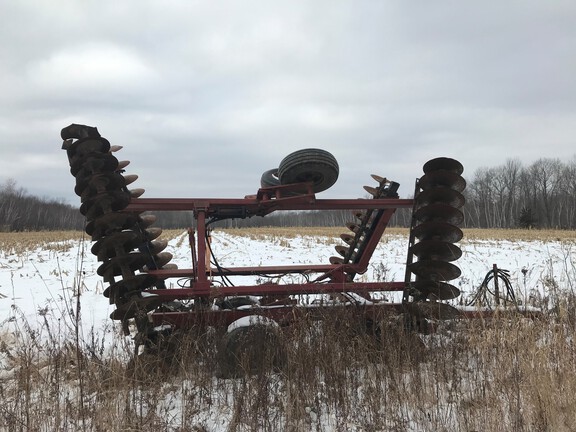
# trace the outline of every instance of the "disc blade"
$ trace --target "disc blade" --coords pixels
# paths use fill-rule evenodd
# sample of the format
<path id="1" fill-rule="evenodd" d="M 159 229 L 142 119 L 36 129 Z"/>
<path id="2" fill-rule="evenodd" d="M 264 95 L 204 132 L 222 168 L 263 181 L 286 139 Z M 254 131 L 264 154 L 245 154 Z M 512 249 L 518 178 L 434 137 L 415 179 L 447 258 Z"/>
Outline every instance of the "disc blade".
<path id="1" fill-rule="evenodd" d="M 464 219 L 463 213 L 458 209 L 445 204 L 431 204 L 417 210 L 414 216 L 417 220 L 424 222 L 442 222 L 454 225 L 460 225 Z"/>
<path id="2" fill-rule="evenodd" d="M 426 298 L 433 297 L 438 300 L 450 300 L 456 298 L 460 295 L 460 290 L 451 284 L 426 280 L 420 280 L 415 282 L 410 282 L 410 288 L 416 293 L 410 294 L 417 297 Z"/>
<path id="3" fill-rule="evenodd" d="M 119 298 L 133 291 L 141 291 L 151 287 L 156 283 L 157 279 L 149 274 L 138 274 L 131 278 L 124 279 L 112 284 L 104 291 L 103 295 L 111 300 L 111 303 L 115 303 L 115 299 Z"/>
<path id="4" fill-rule="evenodd" d="M 149 242 L 149 246 L 150 250 L 152 254 L 157 254 L 161 252 L 166 248 L 168 244 L 168 240 L 164 239 L 160 239 Z"/>
<path id="5" fill-rule="evenodd" d="M 130 161 L 128 160 L 123 160 L 118 162 L 117 170 L 122 170 L 127 167 L 130 163 Z"/>
<path id="6" fill-rule="evenodd" d="M 173 258 L 173 254 L 169 252 L 159 252 L 154 258 L 155 264 L 158 268 L 162 268 L 163 267 Z"/>
<path id="7" fill-rule="evenodd" d="M 419 318 L 434 319 L 440 320 L 457 319 L 461 317 L 460 312 L 454 307 L 444 303 L 436 302 L 414 302 L 410 303 L 406 303 L 405 305 L 409 312 L 411 314 Z"/>
<path id="8" fill-rule="evenodd" d="M 446 281 L 454 279 L 460 276 L 461 272 L 457 266 L 448 262 L 433 260 L 420 260 L 409 265 L 409 270 L 418 277 L 423 279 L 435 281 Z"/>
<path id="9" fill-rule="evenodd" d="M 123 213 L 109 213 L 91 221 L 86 226 L 86 233 L 92 236 L 92 240 L 97 240 L 104 236 L 108 235 L 114 232 L 132 228 L 141 220 L 137 213 Z M 143 219 L 146 216 L 142 216 L 142 223 L 144 223 Z"/>
<path id="10" fill-rule="evenodd" d="M 331 256 L 329 259 L 330 264 L 336 265 L 345 263 L 342 257 Z"/>
<path id="11" fill-rule="evenodd" d="M 113 191 L 96 195 L 83 203 L 80 208 L 80 212 L 89 220 L 93 219 L 107 213 L 124 209 L 130 203 L 130 194 L 125 191 Z"/>
<path id="12" fill-rule="evenodd" d="M 340 237 L 346 244 L 351 245 L 354 243 L 355 237 L 355 236 L 348 234 L 341 234 Z"/>
<path id="13" fill-rule="evenodd" d="M 153 240 L 160 236 L 162 233 L 162 229 L 158 227 L 154 227 L 152 228 L 148 228 L 145 230 L 147 239 L 149 240 Z"/>
<path id="14" fill-rule="evenodd" d="M 423 167 L 424 174 L 426 174 L 432 171 L 441 170 L 446 170 L 451 171 L 459 175 L 463 174 L 463 168 L 462 164 L 458 161 L 454 159 L 445 157 L 440 157 L 431 160 L 425 163 Z"/>
<path id="15" fill-rule="evenodd" d="M 458 246 L 448 242 L 437 240 L 423 240 L 413 245 L 410 250 L 416 256 L 421 260 L 455 261 L 461 257 L 462 253 L 461 249 Z"/>
<path id="16" fill-rule="evenodd" d="M 119 162 L 114 156 L 108 153 L 95 153 L 86 158 L 78 159 L 75 163 L 71 165 L 71 174 L 75 177 L 85 177 L 94 173 L 111 172 L 118 169 Z"/>
<path id="17" fill-rule="evenodd" d="M 108 173 L 96 174 L 83 179 L 77 178 L 77 182 L 74 191 L 78 195 L 85 201 L 92 195 L 107 191 L 119 190 L 125 186 L 125 182 L 123 176 L 115 172 L 110 172 Z"/>
<path id="18" fill-rule="evenodd" d="M 445 187 L 437 187 L 425 190 L 418 194 L 416 198 L 418 208 L 425 207 L 423 206 L 439 203 L 449 205 L 456 208 L 459 208 L 463 206 L 465 202 L 464 196 L 458 191 Z"/>
<path id="19" fill-rule="evenodd" d="M 339 245 L 337 246 L 335 246 L 335 251 L 343 257 L 346 257 L 349 252 L 349 248 L 345 246 Z"/>
<path id="20" fill-rule="evenodd" d="M 364 186 L 364 190 L 374 197 L 378 197 L 379 195 L 378 189 L 375 188 L 370 186 Z"/>
<path id="21" fill-rule="evenodd" d="M 132 231 L 120 231 L 112 234 L 99 240 L 92 246 L 91 251 L 94 255 L 97 255 L 99 260 L 102 261 L 106 259 L 125 254 L 131 251 L 138 246 L 138 244 L 142 243 L 142 235 Z"/>
<path id="22" fill-rule="evenodd" d="M 434 222 L 423 222 L 413 228 L 412 232 L 415 237 L 420 240 L 437 240 L 455 243 L 459 241 L 463 238 L 463 233 L 461 229 L 454 225 L 444 222 Z"/>
<path id="23" fill-rule="evenodd" d="M 132 277 L 134 271 L 144 266 L 149 258 L 145 254 L 138 252 L 133 252 L 126 255 L 114 257 L 107 260 L 102 265 L 98 267 L 97 272 L 98 275 L 105 277 L 109 280 L 113 276 L 123 275 L 123 277 Z"/>
<path id="24" fill-rule="evenodd" d="M 156 215 L 152 214 L 145 214 L 147 215 L 143 215 L 140 217 L 141 221 L 141 226 L 143 227 L 147 227 L 155 223 L 157 219 Z"/>
<path id="25" fill-rule="evenodd" d="M 86 155 L 90 153 L 107 153 L 110 149 L 110 145 L 109 141 L 104 138 L 85 138 L 79 139 L 73 143 L 68 147 L 67 152 L 69 159 L 75 158 L 79 158 Z"/>
<path id="26" fill-rule="evenodd" d="M 437 187 L 446 187 L 461 192 L 466 188 L 466 182 L 463 177 L 451 171 L 446 170 L 430 171 L 418 180 L 418 185 L 424 190 L 425 190 Z"/>
<path id="27" fill-rule="evenodd" d="M 125 184 L 128 185 L 129 185 L 138 179 L 138 175 L 134 174 L 130 174 L 128 175 L 124 175 L 125 180 Z"/>
<path id="28" fill-rule="evenodd" d="M 130 189 L 130 194 L 131 198 L 136 199 L 140 197 L 145 193 L 145 189 L 141 188 Z"/>
<path id="29" fill-rule="evenodd" d="M 161 304 L 161 300 L 156 297 L 158 296 L 150 295 L 144 296 L 134 296 L 132 297 L 124 303 L 117 305 L 117 309 L 111 313 L 110 318 L 114 320 L 125 320 L 133 318 L 139 313 L 146 313 L 154 309 Z"/>
<path id="30" fill-rule="evenodd" d="M 348 222 L 347 224 L 346 222 L 346 227 L 355 233 L 357 233 L 361 231 L 361 230 L 360 226 L 359 226 L 353 222 Z"/>

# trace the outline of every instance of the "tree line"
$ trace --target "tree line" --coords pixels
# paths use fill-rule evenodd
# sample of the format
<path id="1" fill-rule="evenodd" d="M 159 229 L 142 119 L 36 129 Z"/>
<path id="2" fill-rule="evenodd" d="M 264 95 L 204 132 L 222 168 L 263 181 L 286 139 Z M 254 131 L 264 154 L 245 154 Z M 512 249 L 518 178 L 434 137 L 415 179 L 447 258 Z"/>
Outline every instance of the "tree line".
<path id="1" fill-rule="evenodd" d="M 82 230 L 84 226 L 84 218 L 80 213 L 78 208 L 57 200 L 37 197 L 28 194 L 26 190 L 18 186 L 15 180 L 9 178 L 0 188 L 0 231 L 35 231 L 58 230 Z"/>
<path id="2" fill-rule="evenodd" d="M 496 167 L 478 169 L 467 181 L 467 187 L 464 193 L 467 202 L 463 209 L 465 216 L 464 226 L 472 228 L 543 228 L 576 229 L 576 161 L 576 157 L 566 162 L 556 158 L 542 158 L 524 168 L 519 160 L 511 159 Z M 71 206 L 61 201 L 31 196 L 12 179 L 0 186 L 0 231 L 83 230 L 85 221 L 79 210 L 79 206 Z M 354 219 L 352 212 L 345 210 L 331 211 L 277 212 L 265 217 L 255 217 L 244 219 L 231 219 L 215 222 L 214 226 L 233 228 L 265 226 L 343 226 Z M 166 229 L 193 227 L 194 220 L 190 212 L 154 212 L 158 218 L 157 225 Z M 411 222 L 411 210 L 399 209 L 390 222 L 390 226 L 409 226 Z"/>
<path id="3" fill-rule="evenodd" d="M 576 228 L 576 156 L 565 162 L 557 158 L 542 158 L 524 168 L 519 160 L 511 159 L 496 167 L 478 169 L 469 181 L 465 194 L 467 199 L 465 207 L 465 223 L 467 227 L 492 228 L 547 228 L 570 229 Z"/>

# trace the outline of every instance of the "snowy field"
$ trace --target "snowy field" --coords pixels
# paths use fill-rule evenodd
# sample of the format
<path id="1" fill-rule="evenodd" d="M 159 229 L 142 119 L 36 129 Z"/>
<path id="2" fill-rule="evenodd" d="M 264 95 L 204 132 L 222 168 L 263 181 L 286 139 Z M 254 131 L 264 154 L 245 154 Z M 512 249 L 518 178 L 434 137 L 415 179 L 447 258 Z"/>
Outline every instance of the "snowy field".
<path id="1" fill-rule="evenodd" d="M 66 241 L 65 251 L 57 251 L 63 247 L 38 249 L 19 255 L 0 250 L 0 323 L 4 331 L 11 328 L 11 323 L 23 318 L 32 326 L 42 326 L 47 320 L 56 323 L 72 319 L 67 311 L 75 307 L 77 299 L 74 295 L 79 286 L 82 324 L 85 331 L 107 332 L 111 330 L 111 320 L 107 317 L 114 309 L 102 295 L 105 288 L 101 277 L 95 272 L 100 264 L 90 252 L 91 241 Z M 573 290 L 576 279 L 576 244 L 565 241 L 546 241 L 464 240 L 459 243 L 464 255 L 455 263 L 462 269 L 462 276 L 451 282 L 461 290 L 462 294 L 454 303 L 465 301 L 474 293 L 493 264 L 510 272 L 510 278 L 518 298 L 527 303 L 555 294 L 555 290 Z M 331 256 L 335 255 L 334 246 L 343 243 L 340 239 L 314 236 L 285 239 L 280 237 L 256 238 L 215 231 L 212 246 L 221 266 L 243 266 L 309 264 L 326 264 Z M 404 278 L 407 244 L 407 237 L 394 235 L 384 237 L 374 254 L 368 271 L 356 280 L 377 281 L 400 281 Z M 180 237 L 171 240 L 166 250 L 174 255 L 172 262 L 183 268 L 190 268 L 190 251 L 187 241 L 187 236 L 184 232 Z M 244 277 L 238 281 L 243 284 L 256 283 L 256 277 Z M 298 276 L 286 276 L 284 282 L 289 283 L 297 281 Z"/>
<path id="2" fill-rule="evenodd" d="M 18 338 L 19 333 L 26 332 L 40 338 L 67 338 L 74 334 L 75 324 L 80 324 L 80 341 L 88 345 L 97 343 L 107 349 L 130 341 L 121 335 L 117 325 L 107 317 L 114 309 L 102 295 L 105 286 L 96 271 L 100 264 L 90 252 L 91 242 L 87 241 L 71 241 L 18 254 L 5 250 L 0 251 L 0 334 L 3 344 L 9 344 Z M 525 304 L 544 305 L 546 297 L 553 297 L 563 291 L 573 292 L 576 279 L 576 244 L 572 241 L 546 241 L 464 240 L 459 243 L 464 255 L 456 263 L 462 270 L 461 277 L 451 282 L 462 291 L 462 296 L 454 300 L 454 304 L 465 303 L 476 290 L 493 264 L 510 271 L 510 279 L 518 297 Z M 220 231 L 214 231 L 212 246 L 221 266 L 242 266 L 308 264 L 325 264 L 334 253 L 334 246 L 342 243 L 340 239 L 314 236 L 297 236 L 293 238 L 272 237 L 268 238 L 236 235 Z M 406 256 L 407 240 L 404 236 L 386 235 L 373 256 L 369 270 L 358 278 L 369 281 L 403 281 Z M 211 412 L 198 413 L 198 418 L 207 431 L 224 431 L 233 413 L 229 410 L 212 408 Z M 173 262 L 181 268 L 190 267 L 190 252 L 187 242 L 187 234 L 183 234 L 169 242 L 167 250 L 174 255 Z M 13 373 L 7 357 L 0 353 L 0 384 L 9 380 Z M 297 282 L 299 276 L 286 276 L 285 283 Z M 257 279 L 248 277 L 237 283 L 254 283 Z"/>

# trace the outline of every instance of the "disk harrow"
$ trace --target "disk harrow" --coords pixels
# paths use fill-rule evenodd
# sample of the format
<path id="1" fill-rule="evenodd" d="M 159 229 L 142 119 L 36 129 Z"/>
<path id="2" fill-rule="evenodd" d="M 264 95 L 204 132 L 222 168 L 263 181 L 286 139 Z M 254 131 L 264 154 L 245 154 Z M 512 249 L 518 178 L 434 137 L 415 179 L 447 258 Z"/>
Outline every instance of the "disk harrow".
<path id="1" fill-rule="evenodd" d="M 339 164 L 330 153 L 320 149 L 303 149 L 286 156 L 277 167 L 263 172 L 257 193 L 237 199 L 143 198 L 144 190 L 131 188 L 138 176 L 124 174 L 129 161 L 119 161 L 115 155 L 122 147 L 113 146 L 92 127 L 74 124 L 62 129 L 63 147 L 67 152 L 71 173 L 76 179 L 75 193 L 80 197 L 80 211 L 87 218 L 86 230 L 94 242 L 92 252 L 102 263 L 97 271 L 108 285 L 103 294 L 117 307 L 110 318 L 122 321 L 125 333 L 130 335 L 128 321 L 134 319 L 136 327 L 136 342 L 151 346 L 163 335 L 175 330 L 211 326 L 227 327 L 230 346 L 237 346 L 238 340 L 229 335 L 243 333 L 246 322 L 276 329 L 293 322 L 303 315 L 320 319 L 329 310 L 354 308 L 364 314 L 366 322 L 382 331 L 386 326 L 377 324 L 386 317 L 397 316 L 412 330 L 427 331 L 432 320 L 457 318 L 458 310 L 442 302 L 459 296 L 459 290 L 448 282 L 460 276 L 460 271 L 454 263 L 462 253 L 456 244 L 462 237 L 461 231 L 464 182 L 462 165 L 453 159 L 439 158 L 427 162 L 423 168 L 424 174 L 416 183 L 414 199 L 400 199 L 397 192 L 400 184 L 378 175 L 372 175 L 373 185 L 363 187 L 368 197 L 360 199 L 319 199 L 315 195 L 333 186 L 339 175 Z M 222 220 L 266 216 L 277 211 L 303 211 L 307 210 L 349 210 L 352 218 L 328 263 L 311 265 L 240 267 L 221 267 L 210 243 L 210 224 Z M 355 280 L 357 275 L 365 273 L 388 224 L 397 209 L 413 210 L 405 279 L 401 281 L 383 281 L 367 282 Z M 195 220 L 195 229 L 189 229 L 192 260 L 192 268 L 180 269 L 169 263 L 173 256 L 165 251 L 168 243 L 160 238 L 162 230 L 151 226 L 157 221 L 150 211 L 191 211 Z M 245 285 L 235 283 L 240 277 L 248 275 L 280 280 L 283 275 L 299 275 L 306 282 Z M 300 295 L 315 295 L 323 301 L 309 305 L 299 301 Z M 398 293 L 396 301 L 379 300 L 378 292 Z M 186 284 L 177 288 L 167 288 L 166 280 L 187 280 Z"/>

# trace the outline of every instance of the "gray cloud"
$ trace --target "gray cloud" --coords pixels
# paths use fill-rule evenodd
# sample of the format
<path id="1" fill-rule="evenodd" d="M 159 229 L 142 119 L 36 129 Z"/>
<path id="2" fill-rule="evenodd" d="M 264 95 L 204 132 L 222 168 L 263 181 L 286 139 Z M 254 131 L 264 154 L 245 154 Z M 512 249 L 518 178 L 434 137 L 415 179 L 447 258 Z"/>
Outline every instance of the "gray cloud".
<path id="1" fill-rule="evenodd" d="M 56 4 L 27 0 L 3 3 L 0 18 L 0 89 L 2 96 L 0 107 L 0 183 L 11 177 L 31 193 L 77 203 L 64 152 L 60 150 L 59 129 L 73 122 L 94 125 L 113 143 L 125 146 L 118 156 L 133 161 L 127 171 L 141 175 L 135 186 L 147 188 L 146 197 L 237 197 L 256 192 L 261 172 L 276 166 L 286 154 L 304 147 L 320 147 L 332 152 L 341 163 L 339 183 L 321 196 L 355 197 L 363 195 L 362 185 L 370 182 L 368 174 L 377 173 L 402 183 L 401 195 L 409 195 L 425 161 L 436 156 L 451 156 L 463 162 L 468 177 L 478 168 L 502 163 L 509 158 L 518 158 L 526 165 L 542 157 L 573 158 L 576 127 L 576 29 L 576 5 L 565 1 L 461 2 L 327 2 L 297 2 L 82 1 L 61 0 Z"/>

